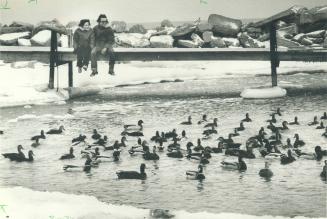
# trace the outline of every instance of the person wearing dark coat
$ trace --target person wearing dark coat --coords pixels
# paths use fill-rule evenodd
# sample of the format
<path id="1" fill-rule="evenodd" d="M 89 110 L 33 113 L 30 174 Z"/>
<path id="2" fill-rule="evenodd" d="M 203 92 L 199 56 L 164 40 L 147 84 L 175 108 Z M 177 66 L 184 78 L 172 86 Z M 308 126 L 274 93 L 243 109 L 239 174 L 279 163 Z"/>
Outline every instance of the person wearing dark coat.
<path id="1" fill-rule="evenodd" d="M 84 19 L 80 20 L 79 26 L 74 33 L 73 37 L 74 43 L 73 42 L 74 50 L 74 51 L 77 55 L 77 62 L 78 72 L 81 73 L 82 71 L 82 67 L 85 71 L 87 70 L 90 59 L 91 54 L 91 50 L 94 46 L 94 35 L 92 30 L 90 27 L 90 21 L 87 19 Z"/>
<path id="2" fill-rule="evenodd" d="M 93 29 L 94 37 L 95 41 L 95 45 L 91 52 L 91 64 L 92 72 L 91 76 L 98 74 L 97 69 L 97 61 L 98 55 L 100 52 L 103 56 L 104 55 L 108 56 L 109 60 L 109 74 L 114 75 L 114 71 L 115 57 L 113 47 L 114 42 L 115 44 L 114 32 L 111 27 L 108 26 L 108 20 L 105 14 L 100 14 L 97 20 L 98 24 Z"/>

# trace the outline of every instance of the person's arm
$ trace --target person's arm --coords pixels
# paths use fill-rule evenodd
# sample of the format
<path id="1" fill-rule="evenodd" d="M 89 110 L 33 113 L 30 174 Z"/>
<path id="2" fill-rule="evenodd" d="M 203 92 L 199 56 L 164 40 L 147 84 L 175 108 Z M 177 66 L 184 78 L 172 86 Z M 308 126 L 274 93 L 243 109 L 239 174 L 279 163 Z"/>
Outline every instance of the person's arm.
<path id="1" fill-rule="evenodd" d="M 78 31 L 77 29 L 74 33 L 73 38 L 73 45 L 75 51 L 78 47 L 79 39 Z"/>
<path id="2" fill-rule="evenodd" d="M 109 48 L 112 47 L 112 46 L 115 42 L 114 32 L 111 27 L 108 27 L 106 30 L 106 41 L 105 48 Z"/>
<path id="3" fill-rule="evenodd" d="M 94 31 L 93 29 L 90 37 L 90 46 L 92 50 L 95 46 L 95 36 Z"/>

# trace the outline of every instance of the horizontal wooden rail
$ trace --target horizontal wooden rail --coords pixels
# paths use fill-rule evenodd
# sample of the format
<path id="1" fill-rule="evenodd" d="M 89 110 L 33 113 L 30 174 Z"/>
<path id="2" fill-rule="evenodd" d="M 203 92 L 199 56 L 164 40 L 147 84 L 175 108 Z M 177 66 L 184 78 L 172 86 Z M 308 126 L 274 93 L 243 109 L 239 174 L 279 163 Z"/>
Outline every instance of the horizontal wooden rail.
<path id="1" fill-rule="evenodd" d="M 117 61 L 172 61 L 205 60 L 260 60 L 265 61 L 270 60 L 270 52 L 269 48 L 116 48 L 115 51 Z M 50 47 L 30 47 L 8 46 L 0 46 L 0 59 L 8 62 L 37 60 L 38 61 L 48 63 L 50 54 Z M 277 52 L 279 61 L 320 61 L 322 62 L 327 61 L 327 49 L 294 49 L 278 48 Z M 76 56 L 73 52 L 73 48 L 64 48 L 58 47 L 58 59 L 61 61 L 76 61 Z M 100 56 L 98 60 L 108 60 L 104 57 Z"/>

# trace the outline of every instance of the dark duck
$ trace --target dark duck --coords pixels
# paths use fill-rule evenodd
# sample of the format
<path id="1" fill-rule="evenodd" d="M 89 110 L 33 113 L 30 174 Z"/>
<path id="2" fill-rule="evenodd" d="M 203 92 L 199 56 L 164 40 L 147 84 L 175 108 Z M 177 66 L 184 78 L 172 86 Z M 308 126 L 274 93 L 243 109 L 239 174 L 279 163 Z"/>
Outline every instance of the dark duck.
<path id="1" fill-rule="evenodd" d="M 293 146 L 295 148 L 300 147 L 305 145 L 305 142 L 302 140 L 300 140 L 299 135 L 296 133 L 294 136 L 295 140 Z"/>
<path id="2" fill-rule="evenodd" d="M 22 160 L 26 158 L 23 152 L 22 153 L 22 149 L 25 149 L 21 146 L 23 145 L 18 145 L 17 148 L 18 153 L 6 153 L 2 154 L 4 157 L 10 159 L 12 161 L 18 161 Z"/>
<path id="3" fill-rule="evenodd" d="M 167 150 L 171 152 L 172 151 L 178 149 L 176 148 L 180 148 L 180 144 L 177 142 L 177 138 L 174 138 L 173 141 L 173 143 L 167 146 Z"/>
<path id="4" fill-rule="evenodd" d="M 204 150 L 204 147 L 202 146 L 201 139 L 197 139 L 197 146 L 192 149 L 197 152 L 200 151 Z"/>
<path id="5" fill-rule="evenodd" d="M 249 116 L 249 113 L 246 113 L 245 118 L 245 119 L 240 120 L 243 122 L 252 122 L 252 120 Z"/>
<path id="6" fill-rule="evenodd" d="M 145 166 L 146 168 L 145 164 L 142 163 L 140 166 L 140 172 L 132 171 L 120 171 L 116 172 L 116 173 L 118 177 L 118 179 L 136 179 L 145 180 L 147 176 L 145 172 Z"/>
<path id="7" fill-rule="evenodd" d="M 177 148 L 176 151 L 171 152 L 167 153 L 167 156 L 173 158 L 183 158 L 183 155 L 181 151 L 180 152 L 180 148 Z"/>
<path id="8" fill-rule="evenodd" d="M 71 168 L 77 169 L 76 168 L 80 170 L 81 168 L 83 172 L 89 173 L 91 171 L 92 165 L 92 160 L 89 154 L 86 155 L 86 160 L 84 164 L 84 166 L 69 165 L 65 165 L 63 166 L 63 170 L 65 170 L 65 171 Z"/>
<path id="9" fill-rule="evenodd" d="M 290 149 L 287 151 L 287 155 L 283 154 L 281 157 L 281 164 L 288 164 L 294 162 L 296 160 L 292 155 L 292 153 Z"/>
<path id="10" fill-rule="evenodd" d="M 222 168 L 234 170 L 244 171 L 247 170 L 247 166 L 245 162 L 243 160 L 241 156 L 238 157 L 238 162 L 230 162 L 222 161 L 221 164 Z"/>
<path id="11" fill-rule="evenodd" d="M 213 119 L 213 123 L 209 123 L 204 126 L 205 128 L 208 127 L 218 127 L 218 120 L 219 119 L 215 118 Z"/>
<path id="12" fill-rule="evenodd" d="M 207 122 L 207 115 L 205 114 L 201 117 L 203 118 L 199 121 L 198 122 L 199 125 L 203 123 Z"/>
<path id="13" fill-rule="evenodd" d="M 92 144 L 94 145 L 105 146 L 106 145 L 108 141 L 108 138 L 105 134 L 103 138 L 100 137 L 97 141 Z"/>
<path id="14" fill-rule="evenodd" d="M 316 127 L 316 129 L 324 129 L 325 127 L 323 122 L 321 121 L 319 126 Z"/>
<path id="15" fill-rule="evenodd" d="M 274 112 L 270 115 L 277 115 L 282 116 L 281 109 L 279 108 L 277 108 L 276 112 Z"/>
<path id="16" fill-rule="evenodd" d="M 238 129 L 234 128 L 234 132 L 229 134 L 233 137 L 239 136 L 240 135 L 237 130 Z"/>
<path id="17" fill-rule="evenodd" d="M 283 121 L 282 123 L 282 127 L 278 127 L 279 130 L 288 130 L 289 129 L 287 125 L 289 123 L 287 121 Z"/>
<path id="18" fill-rule="evenodd" d="M 40 145 L 39 140 L 39 138 L 37 138 L 36 137 L 35 142 L 34 141 L 31 145 L 31 147 L 38 147 Z"/>
<path id="19" fill-rule="evenodd" d="M 327 180 L 327 160 L 325 160 L 324 164 L 325 162 L 325 164 L 321 173 L 320 174 L 321 178 L 325 180 Z"/>
<path id="20" fill-rule="evenodd" d="M 322 135 L 323 136 L 327 138 L 327 128 L 326 126 L 325 131 Z"/>
<path id="21" fill-rule="evenodd" d="M 144 124 L 143 120 L 139 120 L 137 124 L 137 125 L 132 124 L 130 125 L 124 125 L 124 130 L 128 132 L 133 131 L 142 131 L 143 129 L 143 122 Z"/>
<path id="22" fill-rule="evenodd" d="M 259 172 L 259 176 L 266 178 L 269 178 L 273 176 L 273 172 L 269 169 L 269 162 L 266 161 L 265 164 L 265 168 L 260 170 Z"/>
<path id="23" fill-rule="evenodd" d="M 270 121 L 268 126 L 266 127 L 269 129 L 273 132 L 277 132 L 276 131 L 278 128 Z"/>
<path id="24" fill-rule="evenodd" d="M 33 141 L 37 139 L 45 139 L 46 137 L 43 130 L 41 130 L 40 135 L 38 135 L 31 137 L 31 141 L 32 139 Z"/>
<path id="25" fill-rule="evenodd" d="M 211 149 L 213 154 L 214 153 L 222 153 L 223 151 L 223 143 L 222 142 L 218 142 L 218 146 L 216 147 L 212 147 Z"/>
<path id="26" fill-rule="evenodd" d="M 324 154 L 324 153 L 321 148 L 320 146 L 316 146 L 315 149 L 315 153 L 307 153 L 303 152 L 299 149 L 296 149 L 294 150 L 297 156 L 300 158 L 311 160 L 315 160 L 319 161 L 323 158 Z"/>
<path id="27" fill-rule="evenodd" d="M 73 147 L 71 147 L 68 154 L 62 155 L 60 158 L 60 160 L 71 159 L 75 158 L 74 153 L 73 155 L 74 150 Z"/>
<path id="28" fill-rule="evenodd" d="M 198 166 L 198 171 L 188 171 L 187 170 L 186 175 L 188 179 L 201 180 L 205 179 L 205 175 L 203 173 L 203 166 L 201 165 Z"/>
<path id="29" fill-rule="evenodd" d="M 291 142 L 291 139 L 289 138 L 287 138 L 286 145 L 281 146 L 285 149 L 288 148 L 293 148 L 293 146 Z"/>
<path id="30" fill-rule="evenodd" d="M 61 134 L 63 131 L 64 129 L 65 131 L 64 126 L 61 126 L 57 129 L 51 129 L 47 132 L 45 133 L 48 134 Z"/>
<path id="31" fill-rule="evenodd" d="M 85 142 L 86 136 L 81 134 L 77 137 L 72 139 L 72 143 L 76 143 Z"/>
<path id="32" fill-rule="evenodd" d="M 267 122 L 276 123 L 277 121 L 275 117 L 275 114 L 272 114 L 271 117 L 271 119 L 267 120 Z"/>
<path id="33" fill-rule="evenodd" d="M 300 125 L 298 121 L 298 117 L 295 116 L 294 121 L 289 123 L 289 125 Z"/>
<path id="34" fill-rule="evenodd" d="M 243 122 L 241 122 L 239 127 L 235 128 L 237 131 L 241 131 L 245 130 L 245 128 Z"/>
<path id="35" fill-rule="evenodd" d="M 177 136 L 176 129 L 173 129 L 173 130 L 164 134 L 164 138 L 166 139 L 173 138 L 177 138 L 178 134 Z"/>
<path id="36" fill-rule="evenodd" d="M 159 157 L 157 153 L 156 155 L 156 146 L 153 146 L 153 153 L 151 153 L 148 151 L 143 154 L 143 158 L 146 160 L 159 160 Z"/>
<path id="37" fill-rule="evenodd" d="M 327 112 L 324 112 L 323 117 L 322 115 L 320 119 L 325 120 L 327 120 Z"/>
<path id="38" fill-rule="evenodd" d="M 192 123 L 192 118 L 190 115 L 188 118 L 188 121 L 181 122 L 180 124 L 183 125 L 191 125 Z"/>
<path id="39" fill-rule="evenodd" d="M 211 129 L 205 130 L 204 130 L 202 134 L 206 136 L 209 136 L 213 134 L 218 134 L 218 133 L 214 126 L 212 126 Z"/>
<path id="40" fill-rule="evenodd" d="M 96 129 L 93 129 L 93 133 L 91 137 L 92 139 L 97 140 L 101 138 L 101 136 Z"/>
<path id="41" fill-rule="evenodd" d="M 246 150 L 234 149 L 228 149 L 225 151 L 225 155 L 238 156 L 236 157 L 240 156 L 244 158 L 253 159 L 255 158 L 255 156 L 253 152 L 253 149 L 247 145 Z"/>
<path id="42" fill-rule="evenodd" d="M 158 143 L 160 141 L 161 137 L 159 131 L 156 131 L 156 132 L 155 136 L 152 136 L 150 140 L 155 142 Z"/>
<path id="43" fill-rule="evenodd" d="M 311 126 L 319 124 L 317 116 L 314 116 L 314 120 L 311 122 L 307 124 L 310 126 Z"/>

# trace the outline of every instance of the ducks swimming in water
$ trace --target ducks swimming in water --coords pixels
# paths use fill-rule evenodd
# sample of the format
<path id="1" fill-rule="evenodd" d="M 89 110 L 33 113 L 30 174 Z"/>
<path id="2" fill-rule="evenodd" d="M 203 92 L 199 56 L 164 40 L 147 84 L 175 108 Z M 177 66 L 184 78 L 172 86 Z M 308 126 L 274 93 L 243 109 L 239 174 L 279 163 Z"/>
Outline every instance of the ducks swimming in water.
<path id="1" fill-rule="evenodd" d="M 192 118 L 190 115 L 188 118 L 188 121 L 182 122 L 179 124 L 184 125 L 191 125 L 192 124 L 192 120 L 191 122 Z"/>
<path id="2" fill-rule="evenodd" d="M 156 146 L 153 146 L 153 153 L 151 153 L 148 151 L 147 151 L 143 154 L 143 158 L 146 160 L 158 160 L 161 158 L 157 155 L 159 154 L 156 154 Z"/>
<path id="3" fill-rule="evenodd" d="M 294 121 L 289 123 L 289 125 L 300 125 L 298 121 L 298 117 L 296 116 L 295 115 Z"/>
<path id="4" fill-rule="evenodd" d="M 218 133 L 214 126 L 212 126 L 211 129 L 205 130 L 204 130 L 202 134 L 206 136 L 209 136 L 213 134 L 218 134 Z"/>
<path id="5" fill-rule="evenodd" d="M 62 155 L 60 158 L 60 160 L 71 159 L 75 158 L 74 153 L 73 155 L 74 150 L 73 147 L 70 147 L 70 149 L 69 154 Z"/>
<path id="6" fill-rule="evenodd" d="M 144 180 L 148 177 L 147 176 L 145 172 L 146 165 L 143 162 L 140 166 L 140 172 L 132 171 L 120 171 L 116 172 L 116 173 L 118 177 L 118 179 L 137 179 Z"/>
<path id="7" fill-rule="evenodd" d="M 215 118 L 213 119 L 213 123 L 209 123 L 204 126 L 205 128 L 209 127 L 213 127 L 211 126 L 216 127 L 218 127 L 218 120 L 219 119 Z"/>
<path id="8" fill-rule="evenodd" d="M 238 158 L 238 162 L 230 162 L 222 161 L 221 164 L 222 168 L 234 170 L 244 171 L 247 170 L 247 166 L 245 162 L 244 162 L 242 157 L 240 155 Z"/>
<path id="9" fill-rule="evenodd" d="M 287 121 L 283 121 L 282 123 L 282 127 L 278 127 L 279 130 L 288 130 L 289 129 L 287 125 L 289 123 Z"/>
<path id="10" fill-rule="evenodd" d="M 91 137 L 92 139 L 97 140 L 101 138 L 101 136 L 96 129 L 93 129 L 93 133 Z"/>
<path id="11" fill-rule="evenodd" d="M 63 170 L 68 171 L 66 170 L 73 169 L 81 170 L 83 171 L 88 173 L 88 171 L 89 173 L 92 167 L 92 160 L 90 156 L 90 155 L 87 154 L 86 159 L 84 166 L 69 165 L 65 165 L 63 166 Z"/>
<path id="12" fill-rule="evenodd" d="M 295 148 L 300 147 L 305 145 L 305 142 L 302 140 L 300 140 L 299 135 L 296 133 L 294 136 L 295 140 L 293 146 Z"/>
<path id="13" fill-rule="evenodd" d="M 311 122 L 307 124 L 310 126 L 311 126 L 319 124 L 317 116 L 314 116 L 314 120 Z"/>
<path id="14" fill-rule="evenodd" d="M 259 176 L 266 178 L 269 178 L 273 176 L 273 172 L 269 169 L 269 162 L 266 161 L 265 164 L 265 168 L 260 170 L 259 172 Z"/>
<path id="15" fill-rule="evenodd" d="M 139 120 L 137 124 L 137 125 L 132 124 L 130 125 L 124 125 L 124 131 L 128 132 L 135 131 L 142 131 L 143 129 L 143 122 L 144 124 L 143 120 Z"/>
<path id="16" fill-rule="evenodd" d="M 324 112 L 323 117 L 322 115 L 320 119 L 325 120 L 327 120 L 327 112 Z"/>
<path id="17" fill-rule="evenodd" d="M 85 142 L 86 136 L 81 134 L 77 137 L 72 139 L 72 143 L 78 143 Z"/>
<path id="18" fill-rule="evenodd" d="M 241 122 L 239 127 L 235 128 L 237 131 L 244 131 L 245 129 L 243 122 Z"/>
<path id="19" fill-rule="evenodd" d="M 246 113 L 246 118 L 240 121 L 245 122 L 252 122 L 252 120 L 249 116 L 249 113 Z"/>
<path id="20" fill-rule="evenodd" d="M 296 160 L 292 155 L 292 153 L 290 149 L 287 151 L 287 156 L 283 154 L 280 159 L 281 159 L 281 164 L 288 164 L 294 162 Z"/>
<path id="21" fill-rule="evenodd" d="M 279 109 L 278 107 L 275 113 L 274 111 L 271 115 L 277 115 L 282 116 L 281 111 L 280 107 Z"/>
<path id="22" fill-rule="evenodd" d="M 205 179 L 205 175 L 203 173 L 203 166 L 201 165 L 198 166 L 198 171 L 188 171 L 187 170 L 186 175 L 188 179 L 201 180 Z"/>
<path id="23" fill-rule="evenodd" d="M 199 121 L 198 122 L 199 125 L 203 123 L 207 122 L 207 115 L 205 114 L 201 117 L 203 118 Z"/>
<path id="24" fill-rule="evenodd" d="M 61 125 L 59 128 L 60 129 L 51 129 L 47 132 L 45 133 L 48 134 L 61 134 L 63 131 L 64 129 L 65 131 L 64 126 Z"/>
<path id="25" fill-rule="evenodd" d="M 316 127 L 316 129 L 324 129 L 325 127 L 323 122 L 321 121 L 319 126 Z"/>
<path id="26" fill-rule="evenodd" d="M 24 149 L 22 145 L 18 145 L 17 148 L 18 153 L 6 153 L 2 154 L 4 157 L 10 159 L 10 161 L 20 161 L 25 159 L 25 156 L 23 152 L 21 151 Z"/>
<path id="27" fill-rule="evenodd" d="M 273 114 L 272 113 L 271 118 L 270 120 L 267 120 L 267 122 L 276 123 L 277 121 L 275 117 L 275 114 Z"/>
<path id="28" fill-rule="evenodd" d="M 46 137 L 43 130 L 41 130 L 40 135 L 38 135 L 31 137 L 31 141 L 32 139 L 33 141 L 37 139 L 45 139 Z"/>

